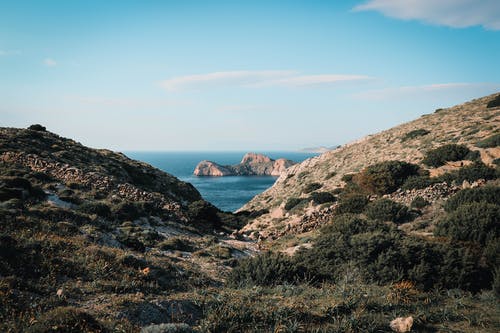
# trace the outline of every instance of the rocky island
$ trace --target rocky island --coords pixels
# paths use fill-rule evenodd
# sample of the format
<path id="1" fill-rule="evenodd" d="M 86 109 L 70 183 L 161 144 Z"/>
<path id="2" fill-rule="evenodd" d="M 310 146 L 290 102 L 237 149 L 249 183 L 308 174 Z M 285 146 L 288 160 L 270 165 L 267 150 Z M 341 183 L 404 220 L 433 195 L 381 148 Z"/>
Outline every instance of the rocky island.
<path id="1" fill-rule="evenodd" d="M 263 154 L 246 153 L 240 163 L 235 165 L 220 165 L 214 162 L 205 160 L 198 163 L 193 173 L 197 176 L 250 176 L 259 175 L 278 176 L 289 167 L 295 164 L 293 161 L 282 158 L 275 160 Z"/>

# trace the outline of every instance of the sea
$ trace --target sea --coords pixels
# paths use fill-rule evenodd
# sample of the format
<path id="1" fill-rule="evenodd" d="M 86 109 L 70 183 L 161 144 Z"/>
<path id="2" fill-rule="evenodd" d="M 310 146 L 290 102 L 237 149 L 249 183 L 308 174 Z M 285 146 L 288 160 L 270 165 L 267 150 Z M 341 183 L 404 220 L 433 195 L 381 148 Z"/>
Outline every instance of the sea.
<path id="1" fill-rule="evenodd" d="M 222 165 L 229 165 L 238 164 L 246 152 L 157 152 L 129 151 L 125 153 L 128 157 L 145 162 L 161 170 L 171 174 L 183 181 L 191 183 L 200 192 L 204 199 L 210 202 L 221 210 L 233 212 L 241 207 L 256 195 L 261 193 L 273 185 L 277 178 L 272 176 L 237 176 L 215 177 L 202 177 L 194 176 L 193 172 L 197 164 L 203 160 L 209 160 Z M 257 152 L 268 156 L 273 159 L 284 158 L 289 159 L 296 162 L 300 162 L 308 158 L 319 155 L 315 153 L 282 151 L 274 151 L 272 152 Z"/>

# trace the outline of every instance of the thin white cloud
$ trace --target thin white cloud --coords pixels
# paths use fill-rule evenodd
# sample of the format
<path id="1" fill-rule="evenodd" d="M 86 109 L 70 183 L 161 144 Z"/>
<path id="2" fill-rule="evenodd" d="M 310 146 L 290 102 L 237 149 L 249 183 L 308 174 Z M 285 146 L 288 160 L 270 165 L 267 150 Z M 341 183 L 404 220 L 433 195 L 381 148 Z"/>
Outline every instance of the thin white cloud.
<path id="1" fill-rule="evenodd" d="M 353 75 L 331 74 L 323 74 L 319 75 L 308 75 L 294 76 L 275 80 L 265 81 L 255 86 L 273 86 L 275 85 L 280 86 L 301 87 L 319 85 L 330 84 L 342 82 L 347 82 L 362 81 L 371 80 L 375 78 L 369 76 L 363 75 Z"/>
<path id="2" fill-rule="evenodd" d="M 447 83 L 433 84 L 414 86 L 406 86 L 386 88 L 385 89 L 369 90 L 351 95 L 356 99 L 367 100 L 384 100 L 404 98 L 414 98 L 417 96 L 428 96 L 444 94 L 450 95 L 457 94 L 472 94 L 485 95 L 500 90 L 500 83 Z"/>
<path id="3" fill-rule="evenodd" d="M 373 78 L 363 75 L 322 74 L 318 75 L 299 75 L 298 71 L 287 70 L 285 71 L 271 70 L 266 71 L 227 71 L 176 77 L 163 81 L 160 85 L 168 91 L 173 91 L 189 89 L 198 89 L 203 87 L 224 86 L 261 87 L 272 86 L 277 86 L 300 87 L 315 85 L 328 84 L 340 82 L 368 80 Z"/>
<path id="4" fill-rule="evenodd" d="M 406 20 L 417 20 L 432 24 L 452 27 L 457 28 L 463 28 L 473 26 L 482 26 L 487 29 L 494 30 L 500 30 L 500 0 L 370 0 L 353 8 L 354 11 L 377 11 L 389 17 Z"/>
<path id="5" fill-rule="evenodd" d="M 50 58 L 46 58 L 43 60 L 43 64 L 47 67 L 54 67 L 58 64 L 57 63 L 54 59 Z"/>

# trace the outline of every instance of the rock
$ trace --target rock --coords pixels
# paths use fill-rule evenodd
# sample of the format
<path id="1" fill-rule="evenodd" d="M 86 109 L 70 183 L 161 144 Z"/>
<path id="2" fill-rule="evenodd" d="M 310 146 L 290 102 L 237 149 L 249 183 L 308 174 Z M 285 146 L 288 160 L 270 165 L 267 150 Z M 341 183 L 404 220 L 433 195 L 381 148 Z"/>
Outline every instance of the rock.
<path id="1" fill-rule="evenodd" d="M 411 316 L 407 317 L 399 317 L 395 319 L 390 322 L 390 327 L 394 332 L 401 333 L 410 332 L 413 324 L 413 318 L 414 317 Z"/>
<path id="2" fill-rule="evenodd" d="M 265 155 L 253 153 L 246 153 L 239 164 L 222 166 L 214 162 L 205 160 L 198 163 L 193 173 L 197 176 L 238 176 L 261 175 L 279 176 L 289 167 L 295 164 L 295 162 L 282 158 L 277 160 L 274 160 Z"/>
<path id="3" fill-rule="evenodd" d="M 227 176 L 234 175 L 234 172 L 229 168 L 210 161 L 205 160 L 198 163 L 193 173 L 197 176 Z"/>

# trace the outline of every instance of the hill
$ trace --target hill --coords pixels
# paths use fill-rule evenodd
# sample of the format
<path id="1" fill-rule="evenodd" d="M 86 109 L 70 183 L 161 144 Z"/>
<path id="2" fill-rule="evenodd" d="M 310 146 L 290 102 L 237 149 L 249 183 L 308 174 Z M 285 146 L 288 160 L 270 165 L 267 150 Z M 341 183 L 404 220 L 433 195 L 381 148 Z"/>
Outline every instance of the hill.
<path id="1" fill-rule="evenodd" d="M 251 200 L 239 211 L 266 212 L 243 229 L 247 234 L 258 233 L 261 238 L 275 238 L 289 230 L 293 233 L 314 228 L 310 222 L 315 216 L 322 215 L 330 208 L 313 200 L 314 193 L 332 193 L 337 199 L 339 191 L 346 185 L 349 176 L 377 163 L 394 160 L 417 164 L 435 176 L 457 168 L 456 161 L 439 167 L 430 167 L 421 163 L 426 152 L 446 144 L 464 145 L 469 148 L 480 153 L 481 160 L 488 165 L 493 165 L 494 160 L 500 158 L 500 150 L 498 146 L 482 147 L 476 143 L 499 134 L 500 110 L 491 103 L 496 95 L 491 95 L 449 108 L 437 109 L 434 113 L 425 115 L 415 120 L 352 142 L 288 168 L 271 188 Z M 288 206 L 295 202 L 293 209 Z"/>
<path id="2" fill-rule="evenodd" d="M 243 257 L 254 251 L 253 244 L 240 242 L 227 236 L 242 223 L 238 218 L 220 211 L 204 200 L 193 186 L 142 162 L 131 160 L 121 153 L 92 149 L 47 131 L 41 125 L 34 125 L 27 129 L 0 128 L 0 328 L 1 332 L 96 331 L 119 331 L 134 332 L 144 325 L 165 322 L 163 318 L 170 310 L 170 317 L 184 320 L 183 308 L 198 309 L 192 303 L 179 299 L 173 300 L 168 295 L 185 292 L 195 288 L 220 285 L 222 275 L 229 270 L 234 257 Z"/>

